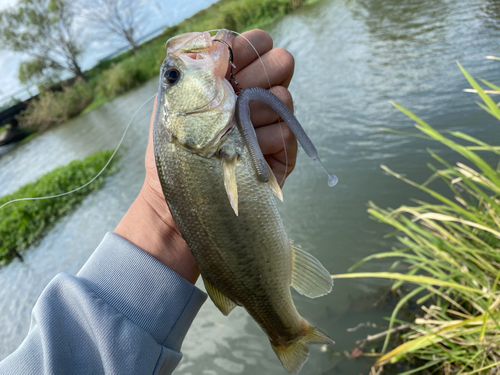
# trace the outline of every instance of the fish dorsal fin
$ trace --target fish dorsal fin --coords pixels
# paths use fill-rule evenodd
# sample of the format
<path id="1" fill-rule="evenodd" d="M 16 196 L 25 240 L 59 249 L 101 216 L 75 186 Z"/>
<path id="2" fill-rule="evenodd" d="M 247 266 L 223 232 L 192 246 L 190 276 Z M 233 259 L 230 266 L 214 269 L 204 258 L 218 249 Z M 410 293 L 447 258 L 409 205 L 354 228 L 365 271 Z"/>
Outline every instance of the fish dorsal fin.
<path id="1" fill-rule="evenodd" d="M 315 298 L 327 294 L 331 291 L 333 284 L 330 274 L 316 258 L 302 249 L 291 241 L 290 243 L 292 258 L 292 279 L 291 284 L 297 292 L 311 298 Z"/>
<path id="2" fill-rule="evenodd" d="M 218 289 L 209 282 L 202 276 L 206 290 L 208 294 L 218 309 L 226 316 L 236 307 L 236 303 L 235 303 L 226 296 Z"/>
<path id="3" fill-rule="evenodd" d="M 235 169 L 237 162 L 237 155 L 230 157 L 223 154 L 221 160 L 224 178 L 224 184 L 228 197 L 231 206 L 237 217 L 238 215 L 238 195 L 236 179 L 235 173 Z"/>
<path id="4" fill-rule="evenodd" d="M 268 183 L 271 188 L 274 195 L 283 202 L 283 194 L 280 186 L 269 164 L 267 164 L 269 172 L 269 179 Z"/>

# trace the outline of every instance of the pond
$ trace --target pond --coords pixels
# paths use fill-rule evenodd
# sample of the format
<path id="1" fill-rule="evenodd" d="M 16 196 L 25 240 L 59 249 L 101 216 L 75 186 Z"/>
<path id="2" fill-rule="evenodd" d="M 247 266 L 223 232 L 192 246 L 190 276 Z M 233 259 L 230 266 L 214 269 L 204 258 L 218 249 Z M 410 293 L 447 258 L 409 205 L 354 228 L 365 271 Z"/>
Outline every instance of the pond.
<path id="1" fill-rule="evenodd" d="M 493 144 L 500 143 L 498 123 L 476 105 L 477 95 L 463 92 L 468 86 L 455 61 L 460 61 L 472 76 L 500 83 L 500 62 L 486 59 L 487 55 L 497 55 L 500 42 L 500 2 L 493 0 L 325 0 L 305 7 L 266 28 L 278 46 L 288 49 L 295 57 L 295 75 L 290 88 L 294 99 L 297 116 L 316 145 L 325 166 L 339 177 L 339 185 L 328 188 L 325 175 L 301 151 L 296 169 L 285 185 L 284 200 L 279 207 L 290 237 L 318 258 L 332 274 L 344 273 L 358 260 L 372 253 L 389 250 L 394 241 L 383 237 L 391 229 L 370 219 L 366 211 L 369 200 L 384 208 L 412 203 L 410 198 L 426 198 L 421 193 L 393 177 L 386 176 L 380 168 L 381 163 L 419 182 L 424 182 L 431 173 L 426 164 L 432 160 L 425 149 L 431 148 L 452 163 L 457 159 L 453 153 L 430 141 L 387 133 L 383 128 L 416 132 L 412 122 L 389 103 L 395 101 L 409 109 L 440 130 L 459 130 Z M 15 350 L 28 332 L 31 309 L 46 284 L 59 272 L 77 273 L 107 231 L 112 231 L 139 191 L 144 174 L 143 163 L 152 103 L 148 103 L 137 115 L 124 143 L 119 172 L 109 178 L 103 189 L 89 196 L 75 212 L 58 223 L 37 247 L 25 252 L 25 263 L 16 261 L 0 270 L 0 360 Z M 156 92 L 154 80 L 92 112 L 58 127 L 11 151 L 0 159 L 0 195 L 6 194 L 55 167 L 97 151 L 115 147 L 128 121 L 138 107 Z M 237 309 L 226 318 L 208 301 L 201 309 L 183 345 L 184 357 L 176 371 L 178 375 L 273 374 L 286 374 L 273 352 L 264 334 L 242 309 Z M 337 280 L 329 296 L 311 300 L 294 293 L 296 307 L 304 317 L 328 333 L 336 342 L 335 351 L 351 350 L 355 341 L 383 330 L 391 310 L 387 305 L 373 306 L 379 297 L 378 289 L 388 281 L 367 279 L 363 280 Z M 364 357 L 353 362 L 314 346 L 301 374 L 367 374 L 372 360 Z M 363 270 L 386 271 L 389 263 L 379 262 L 364 266 Z M 359 322 L 366 325 L 352 332 Z"/>

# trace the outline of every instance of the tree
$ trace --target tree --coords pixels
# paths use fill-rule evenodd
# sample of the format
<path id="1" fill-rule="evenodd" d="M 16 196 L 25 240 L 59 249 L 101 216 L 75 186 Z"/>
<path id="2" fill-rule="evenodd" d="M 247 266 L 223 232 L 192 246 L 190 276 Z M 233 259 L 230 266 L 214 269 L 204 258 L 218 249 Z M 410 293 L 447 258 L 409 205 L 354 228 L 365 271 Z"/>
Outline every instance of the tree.
<path id="1" fill-rule="evenodd" d="M 26 61 L 22 61 L 19 66 L 18 71 L 18 78 L 21 84 L 27 84 L 29 85 L 41 83 L 43 84 L 40 86 L 51 86 L 57 82 L 58 78 L 58 68 L 53 64 L 49 66 L 50 62 L 37 59 Z"/>
<path id="2" fill-rule="evenodd" d="M 126 40 L 130 45 L 134 52 L 138 51 L 136 36 L 141 19 L 141 12 L 142 2 L 138 0 L 90 0 L 80 4 L 80 15 L 92 22 L 100 28 L 108 31 L 122 39 Z"/>
<path id="3" fill-rule="evenodd" d="M 15 7 L 0 12 L 0 46 L 14 51 L 23 52 L 33 57 L 31 61 L 21 64 L 19 74 L 20 78 L 24 81 L 29 81 L 27 74 L 49 77 L 59 76 L 63 71 L 68 71 L 85 80 L 87 80 L 78 62 L 78 56 L 83 52 L 73 29 L 74 11 L 69 0 L 20 0 Z"/>

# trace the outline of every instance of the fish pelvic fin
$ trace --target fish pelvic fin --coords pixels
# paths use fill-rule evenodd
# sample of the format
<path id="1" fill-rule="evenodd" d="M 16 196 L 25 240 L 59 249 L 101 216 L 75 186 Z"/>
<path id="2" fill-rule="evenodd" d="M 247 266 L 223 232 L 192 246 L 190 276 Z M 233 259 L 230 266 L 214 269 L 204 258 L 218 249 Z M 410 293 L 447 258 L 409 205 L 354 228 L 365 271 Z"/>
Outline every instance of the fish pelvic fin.
<path id="1" fill-rule="evenodd" d="M 229 201 L 232 208 L 237 217 L 238 215 L 238 193 L 236 180 L 235 169 L 237 162 L 237 155 L 230 157 L 223 155 L 221 159 L 222 166 L 224 178 L 224 184 Z"/>
<path id="2" fill-rule="evenodd" d="M 227 316 L 237 305 L 225 295 L 217 288 L 210 283 L 206 278 L 202 276 L 206 290 L 208 294 L 217 308 L 221 311 L 223 315 Z"/>
<path id="3" fill-rule="evenodd" d="M 267 165 L 269 172 L 269 179 L 268 183 L 271 188 L 274 195 L 283 202 L 283 194 L 280 186 L 270 166 L 267 163 Z"/>
<path id="4" fill-rule="evenodd" d="M 290 241 L 292 264 L 292 271 L 291 286 L 298 292 L 310 298 L 316 298 L 327 294 L 332 290 L 333 282 L 330 274 L 316 258 L 310 254 L 306 252 L 299 246 Z"/>
<path id="5" fill-rule="evenodd" d="M 327 344 L 332 345 L 336 343 L 326 334 L 317 328 L 308 324 L 308 333 L 293 343 L 287 346 L 275 346 L 271 341 L 271 346 L 281 362 L 284 368 L 291 374 L 298 374 L 306 361 L 307 361 L 309 354 L 308 344 Z"/>

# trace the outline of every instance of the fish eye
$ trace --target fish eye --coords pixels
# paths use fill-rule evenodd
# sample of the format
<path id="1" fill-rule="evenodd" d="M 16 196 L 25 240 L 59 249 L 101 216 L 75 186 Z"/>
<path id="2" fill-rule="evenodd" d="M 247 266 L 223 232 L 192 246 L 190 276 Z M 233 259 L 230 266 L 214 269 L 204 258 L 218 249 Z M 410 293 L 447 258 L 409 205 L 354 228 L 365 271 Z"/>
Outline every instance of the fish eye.
<path id="1" fill-rule="evenodd" d="M 176 83 L 180 77 L 180 71 L 175 68 L 170 68 L 166 70 L 163 75 L 163 81 L 168 84 L 172 85 Z"/>

